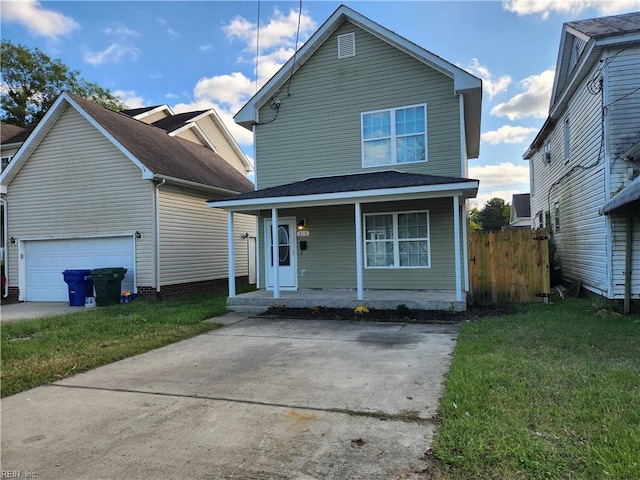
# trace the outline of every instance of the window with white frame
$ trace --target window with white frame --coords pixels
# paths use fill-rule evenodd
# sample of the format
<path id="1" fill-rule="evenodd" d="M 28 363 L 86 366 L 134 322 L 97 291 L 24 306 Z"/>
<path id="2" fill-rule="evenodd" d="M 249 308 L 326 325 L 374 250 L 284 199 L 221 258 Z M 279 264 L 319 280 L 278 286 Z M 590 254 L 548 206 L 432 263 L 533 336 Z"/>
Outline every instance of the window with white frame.
<path id="1" fill-rule="evenodd" d="M 365 231 L 365 268 L 430 268 L 430 262 L 429 211 L 413 211 L 407 212 L 366 214 L 364 219 Z"/>
<path id="2" fill-rule="evenodd" d="M 0 171 L 2 171 L 7 167 L 10 162 L 12 158 L 12 156 L 4 156 L 2 157 L 1 158 L 1 166 Z"/>
<path id="3" fill-rule="evenodd" d="M 362 161 L 363 167 L 369 167 L 394 164 L 421 162 L 427 161 L 427 134 L 426 130 L 427 108 L 426 104 L 417 105 L 385 110 L 374 111 L 361 114 L 362 131 Z"/>
<path id="4" fill-rule="evenodd" d="M 569 118 L 566 118 L 564 124 L 564 158 L 565 162 L 569 161 L 570 157 L 570 122 Z"/>
<path id="5" fill-rule="evenodd" d="M 543 148 L 544 154 L 543 152 L 544 161 L 548 163 L 550 163 L 551 159 L 551 141 L 546 141 Z"/>
<path id="6" fill-rule="evenodd" d="M 554 203 L 554 221 L 555 233 L 559 233 L 561 230 L 560 215 L 560 211 L 559 202 Z"/>

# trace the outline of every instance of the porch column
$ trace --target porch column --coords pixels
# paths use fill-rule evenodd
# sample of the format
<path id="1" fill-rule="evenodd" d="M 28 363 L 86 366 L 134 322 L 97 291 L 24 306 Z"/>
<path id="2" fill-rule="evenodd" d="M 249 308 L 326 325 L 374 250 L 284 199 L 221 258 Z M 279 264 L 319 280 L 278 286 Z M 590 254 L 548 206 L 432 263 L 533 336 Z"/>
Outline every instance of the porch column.
<path id="1" fill-rule="evenodd" d="M 272 254 L 273 262 L 272 268 L 273 290 L 273 298 L 280 298 L 279 279 L 279 252 L 278 229 L 278 213 L 277 208 L 272 208 Z"/>
<path id="2" fill-rule="evenodd" d="M 234 239 L 234 221 L 233 212 L 227 212 L 228 234 L 228 297 L 235 297 L 235 262 Z"/>
<path id="3" fill-rule="evenodd" d="M 469 292 L 470 288 L 469 279 L 469 271 L 468 248 L 468 234 L 467 229 L 468 217 L 467 202 L 463 200 L 462 208 L 463 214 L 462 218 L 463 252 L 463 260 L 464 278 L 465 292 Z"/>
<path id="4" fill-rule="evenodd" d="M 462 301 L 462 288 L 461 283 L 462 281 L 460 259 L 461 261 L 460 242 L 461 239 L 460 228 L 459 199 L 458 194 L 453 197 L 454 230 L 455 273 L 456 289 L 456 301 Z"/>
<path id="5" fill-rule="evenodd" d="M 355 226 L 356 248 L 356 268 L 357 290 L 357 300 L 363 300 L 363 262 L 362 239 L 362 229 L 361 204 L 358 202 L 355 203 Z"/>

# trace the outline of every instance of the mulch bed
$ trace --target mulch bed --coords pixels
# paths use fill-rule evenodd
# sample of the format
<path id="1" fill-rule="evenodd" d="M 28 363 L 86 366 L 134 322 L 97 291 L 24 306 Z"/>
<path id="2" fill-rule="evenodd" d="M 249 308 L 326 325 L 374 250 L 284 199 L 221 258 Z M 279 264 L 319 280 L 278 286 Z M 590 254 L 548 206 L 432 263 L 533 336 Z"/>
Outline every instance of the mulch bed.
<path id="1" fill-rule="evenodd" d="M 469 306 L 466 311 L 459 312 L 444 310 L 424 310 L 404 308 L 392 309 L 370 309 L 368 313 L 356 314 L 353 309 L 345 308 L 333 308 L 318 306 L 307 308 L 294 308 L 283 305 L 272 307 L 257 317 L 267 318 L 294 319 L 310 319 L 380 321 L 410 323 L 457 323 L 474 320 L 481 318 L 502 316 L 516 313 L 516 307 L 512 304 L 495 304 L 491 305 Z"/>

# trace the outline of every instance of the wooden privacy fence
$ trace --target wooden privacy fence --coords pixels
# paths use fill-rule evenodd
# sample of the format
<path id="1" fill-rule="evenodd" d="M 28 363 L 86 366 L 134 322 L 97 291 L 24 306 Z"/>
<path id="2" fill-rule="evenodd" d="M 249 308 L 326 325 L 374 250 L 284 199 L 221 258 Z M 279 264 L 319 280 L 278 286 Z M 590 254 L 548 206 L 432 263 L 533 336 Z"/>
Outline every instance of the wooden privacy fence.
<path id="1" fill-rule="evenodd" d="M 475 304 L 533 302 L 544 302 L 550 293 L 548 236 L 545 229 L 533 230 L 523 229 L 497 232 L 475 233 L 469 234 L 470 303 Z"/>

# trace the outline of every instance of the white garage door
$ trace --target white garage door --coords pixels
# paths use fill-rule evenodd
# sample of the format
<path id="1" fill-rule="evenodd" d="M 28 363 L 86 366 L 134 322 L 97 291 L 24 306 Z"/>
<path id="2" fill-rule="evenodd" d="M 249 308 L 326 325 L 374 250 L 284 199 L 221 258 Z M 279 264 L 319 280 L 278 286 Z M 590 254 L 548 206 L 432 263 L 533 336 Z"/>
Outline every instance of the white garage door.
<path id="1" fill-rule="evenodd" d="M 88 238 L 56 240 L 34 240 L 25 242 L 26 291 L 25 296 L 25 301 L 68 301 L 68 288 L 62 273 L 66 270 L 90 269 L 108 267 L 123 267 L 128 269 L 122 284 L 122 289 L 133 291 L 134 265 L 134 256 L 133 251 L 134 245 L 132 236 L 121 237 Z"/>

